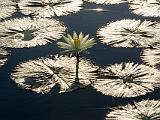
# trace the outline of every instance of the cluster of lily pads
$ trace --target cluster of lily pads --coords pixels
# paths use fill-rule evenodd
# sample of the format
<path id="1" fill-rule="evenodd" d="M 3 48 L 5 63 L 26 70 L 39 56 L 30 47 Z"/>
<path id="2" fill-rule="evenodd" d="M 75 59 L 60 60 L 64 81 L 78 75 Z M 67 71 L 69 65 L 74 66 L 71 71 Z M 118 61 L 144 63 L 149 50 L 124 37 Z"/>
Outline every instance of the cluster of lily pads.
<path id="1" fill-rule="evenodd" d="M 73 37 L 70 35 L 64 36 L 65 32 L 67 28 L 64 23 L 54 18 L 56 16 L 68 15 L 79 11 L 85 2 L 91 2 L 97 4 L 113 4 L 128 3 L 130 10 L 137 15 L 153 17 L 160 17 L 160 0 L 21 0 L 17 1 L 7 0 L 0 0 L 0 6 L 1 10 L 0 17 L 1 22 L 0 25 L 0 46 L 1 44 L 0 53 L 0 67 L 4 65 L 7 60 L 9 53 L 6 49 L 11 48 L 15 48 L 19 49 L 40 46 L 55 42 L 63 37 L 66 42 L 58 42 L 58 46 L 74 53 L 77 57 L 62 55 L 55 55 L 48 57 L 44 57 L 24 62 L 16 66 L 11 74 L 11 78 L 22 88 L 43 94 L 48 93 L 58 84 L 60 89 L 59 93 L 69 92 L 82 87 L 91 86 L 98 91 L 105 95 L 110 95 L 114 97 L 136 97 L 151 92 L 160 87 L 160 60 L 160 23 L 155 21 L 131 19 L 124 19 L 108 23 L 97 30 L 97 35 L 101 42 L 111 47 L 138 48 L 144 48 L 141 57 L 144 62 L 143 64 L 131 63 L 123 63 L 105 66 L 103 69 L 92 63 L 87 59 L 83 58 L 79 58 L 80 53 L 90 48 L 95 44 L 95 40 L 87 35 L 85 36 L 82 32 L 78 35 L 74 32 Z M 106 117 L 107 120 L 122 120 L 126 119 L 135 120 L 156 120 L 160 119 L 160 101 L 156 100 L 143 100 L 132 105 L 128 104 L 128 105 L 114 108 Z M 22 18 L 10 18 L 11 15 L 18 11 L 26 16 Z"/>

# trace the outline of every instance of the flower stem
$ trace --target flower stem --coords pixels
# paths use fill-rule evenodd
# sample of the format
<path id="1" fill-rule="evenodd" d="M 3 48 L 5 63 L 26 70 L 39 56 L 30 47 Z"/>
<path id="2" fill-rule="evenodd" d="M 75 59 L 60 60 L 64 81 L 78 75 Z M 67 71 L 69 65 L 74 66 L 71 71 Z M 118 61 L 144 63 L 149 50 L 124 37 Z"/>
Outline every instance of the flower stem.
<path id="1" fill-rule="evenodd" d="M 78 82 L 79 82 L 78 72 L 79 66 L 79 54 L 80 53 L 76 52 L 76 74 L 75 81 Z"/>

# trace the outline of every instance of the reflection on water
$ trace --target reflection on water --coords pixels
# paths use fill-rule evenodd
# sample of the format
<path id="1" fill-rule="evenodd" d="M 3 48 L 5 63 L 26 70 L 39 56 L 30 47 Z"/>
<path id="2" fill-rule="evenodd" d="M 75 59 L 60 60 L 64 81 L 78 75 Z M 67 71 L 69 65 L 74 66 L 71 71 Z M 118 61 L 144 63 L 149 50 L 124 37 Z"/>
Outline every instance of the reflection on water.
<path id="1" fill-rule="evenodd" d="M 160 101 L 156 100 L 144 100 L 140 102 L 136 102 L 132 105 L 129 104 L 123 107 L 124 106 L 116 107 L 118 108 L 113 108 L 113 112 L 112 110 L 107 116 L 106 120 L 126 120 L 124 119 L 129 120 L 159 120 L 160 116 Z"/>
<path id="2" fill-rule="evenodd" d="M 85 9 L 85 10 L 98 12 L 104 12 L 108 11 L 108 10 L 101 8 L 98 8 L 94 9 Z"/>
<path id="3" fill-rule="evenodd" d="M 94 66 L 88 61 L 84 59 L 81 59 L 79 65 L 79 82 L 81 83 L 75 83 L 75 75 L 76 65 L 75 67 L 76 60 L 74 57 L 60 56 L 55 56 L 53 59 L 49 58 L 41 58 L 37 60 L 33 60 L 26 62 L 22 63 L 16 67 L 16 68 L 12 74 L 12 79 L 23 88 L 26 89 L 31 90 L 38 93 L 47 93 L 57 84 L 59 84 L 60 88 L 60 93 L 63 92 L 71 91 L 80 87 L 83 87 L 91 84 L 96 78 L 96 73 L 93 73 L 99 68 L 95 66 Z"/>

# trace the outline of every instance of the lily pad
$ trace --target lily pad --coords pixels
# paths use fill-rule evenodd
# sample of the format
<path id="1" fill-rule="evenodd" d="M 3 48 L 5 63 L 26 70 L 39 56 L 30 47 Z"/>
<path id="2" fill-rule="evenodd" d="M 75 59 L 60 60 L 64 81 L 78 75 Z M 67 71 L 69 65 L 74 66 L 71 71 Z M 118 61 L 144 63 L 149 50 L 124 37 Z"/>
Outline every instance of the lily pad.
<path id="1" fill-rule="evenodd" d="M 7 60 L 7 56 L 9 55 L 8 51 L 2 48 L 0 48 L 0 67 L 1 67 L 5 64 Z"/>
<path id="2" fill-rule="evenodd" d="M 10 0 L 0 0 L 0 11 L 1 9 L 0 15 L 0 19 L 1 19 L 11 16 L 11 14 L 12 14 L 16 11 L 15 4 L 15 3 Z"/>
<path id="3" fill-rule="evenodd" d="M 43 18 L 39 19 L 23 18 L 19 18 L 21 19 L 17 19 L 7 20 L 1 23 L 0 24 L 0 38 L 1 36 L 0 44 L 5 47 L 16 48 L 23 48 L 28 47 L 26 48 L 32 47 L 41 46 L 55 41 L 61 38 L 64 33 L 66 29 L 66 27 L 60 22 L 56 20 L 52 19 Z"/>
<path id="4" fill-rule="evenodd" d="M 144 21 L 132 19 L 125 19 L 113 22 L 112 22 L 102 27 L 98 30 L 97 35 L 100 39 L 102 43 L 115 47 L 138 47 L 136 48 L 143 47 L 148 47 L 152 46 L 152 44 L 158 40 L 160 36 L 160 23 L 149 21 Z"/>
<path id="5" fill-rule="evenodd" d="M 42 94 L 50 92 L 50 91 L 55 85 L 59 84 L 60 88 L 60 89 L 59 93 L 68 92 L 68 91 L 72 91 L 80 87 L 84 87 L 91 84 L 96 78 L 96 74 L 95 71 L 99 68 L 96 66 L 92 65 L 89 61 L 85 59 L 81 59 L 79 65 L 79 83 L 75 81 L 75 74 L 76 66 L 75 67 L 76 58 L 74 57 L 60 56 L 56 56 L 52 58 L 42 58 L 35 60 L 31 60 L 27 62 L 22 63 L 16 67 L 11 76 L 12 79 L 20 86 L 25 89 L 33 91 L 37 93 L 42 93 Z"/>
<path id="6" fill-rule="evenodd" d="M 120 64 L 115 64 L 107 67 L 103 69 L 101 69 L 99 74 L 100 76 L 98 80 L 94 83 L 93 87 L 98 91 L 105 95 L 110 95 L 116 97 L 134 97 L 142 95 L 144 95 L 149 92 L 153 91 L 155 88 L 160 87 L 160 79 L 159 72 L 157 69 L 144 65 L 140 64 L 128 63 L 122 63 Z"/>
<path id="7" fill-rule="evenodd" d="M 21 0 L 19 4 L 19 6 L 21 10 L 21 12 L 25 14 L 26 15 L 32 15 L 36 17 L 48 17 L 59 16 L 66 15 L 77 12 L 82 8 L 82 4 L 83 4 L 82 0 Z"/>
<path id="8" fill-rule="evenodd" d="M 142 60 L 146 63 L 151 66 L 154 66 L 160 68 L 160 47 L 157 47 L 153 49 L 144 49 L 141 56 Z"/>
<path id="9" fill-rule="evenodd" d="M 160 0 L 129 0 L 130 10 L 131 8 L 132 12 L 138 15 L 150 17 L 160 17 Z"/>
<path id="10" fill-rule="evenodd" d="M 106 120 L 160 120 L 160 101 L 158 100 L 144 100 L 140 102 L 135 102 L 133 105 L 129 104 L 125 106 L 122 106 L 111 109 L 113 110 L 108 114 L 107 115 Z"/>

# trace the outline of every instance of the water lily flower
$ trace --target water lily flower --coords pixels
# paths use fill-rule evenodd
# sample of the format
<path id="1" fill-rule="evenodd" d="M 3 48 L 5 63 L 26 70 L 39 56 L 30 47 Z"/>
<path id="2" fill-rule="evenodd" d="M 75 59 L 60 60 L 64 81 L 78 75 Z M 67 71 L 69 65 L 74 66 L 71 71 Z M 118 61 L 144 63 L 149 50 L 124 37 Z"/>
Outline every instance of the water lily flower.
<path id="1" fill-rule="evenodd" d="M 134 104 L 133 105 L 129 104 L 125 106 L 121 106 L 113 108 L 111 112 L 109 112 L 106 116 L 106 120 L 160 120 L 160 101 L 158 100 L 143 100 L 140 102 L 134 102 Z"/>
<path id="2" fill-rule="evenodd" d="M 82 0 L 35 0 L 37 1 L 33 0 L 21 0 L 18 5 L 19 5 L 19 7 L 22 13 L 24 13 L 26 15 L 33 15 L 35 17 L 41 18 L 48 17 L 59 16 L 66 15 L 77 12 L 82 8 L 82 4 L 83 4 Z"/>
<path id="3" fill-rule="evenodd" d="M 105 95 L 110 95 L 116 97 L 135 97 L 140 95 L 144 95 L 149 92 L 152 92 L 155 88 L 159 88 L 160 86 L 160 80 L 159 71 L 156 69 L 152 67 L 147 66 L 142 64 L 128 63 L 120 63 L 122 64 L 117 64 L 111 65 L 103 69 L 100 69 L 100 74 L 99 72 L 100 77 L 95 82 L 93 85 L 94 88 L 98 91 Z"/>
<path id="4" fill-rule="evenodd" d="M 89 39 L 89 35 L 84 36 L 82 32 L 79 34 L 79 37 L 75 31 L 73 34 L 73 37 L 68 34 L 67 33 L 67 37 L 64 36 L 63 39 L 64 37 L 65 42 L 60 42 L 56 43 L 58 44 L 60 48 L 66 49 L 68 51 L 75 52 L 76 54 L 76 75 L 75 79 L 77 82 L 78 84 L 79 80 L 78 74 L 79 62 L 79 53 L 87 49 L 92 47 L 95 43 L 95 40 L 93 38 Z"/>
<path id="5" fill-rule="evenodd" d="M 118 4 L 127 2 L 127 0 L 85 0 L 83 1 L 92 2 L 98 4 Z"/>
<path id="6" fill-rule="evenodd" d="M 64 33 L 66 29 L 66 27 L 60 22 L 54 19 L 41 18 L 37 19 L 37 18 L 32 19 L 28 17 L 29 18 L 24 18 L 16 19 L 6 20 L 0 23 L 0 38 L 1 36 L 0 44 L 5 47 L 16 48 L 26 48 L 40 46 L 53 42 L 61 38 Z"/>
<path id="7" fill-rule="evenodd" d="M 93 83 L 91 82 L 96 80 L 96 73 L 94 73 L 98 68 L 98 67 L 93 65 L 89 60 L 85 59 L 81 59 L 79 65 L 80 63 L 79 72 L 79 83 L 81 84 L 75 84 L 75 67 L 77 67 L 73 64 L 76 60 L 76 58 L 75 57 L 61 56 L 55 55 L 55 56 L 47 58 L 40 58 L 36 60 L 32 60 L 25 62 L 22 63 L 18 65 L 17 66 L 13 72 L 12 71 L 11 77 L 19 86 L 25 89 L 33 91 L 37 93 L 41 93 L 44 94 L 50 92 L 52 88 L 54 88 L 57 83 L 60 87 L 60 89 L 59 93 L 67 92 L 72 91 L 80 87 L 84 87 Z"/>
<path id="8" fill-rule="evenodd" d="M 101 27 L 97 32 L 97 35 L 100 39 L 102 43 L 115 47 L 135 47 L 139 48 L 140 47 L 144 47 L 144 48 L 152 46 L 158 39 L 159 41 L 160 33 L 160 23 L 157 22 L 147 21 L 146 20 L 144 21 L 132 19 L 125 19 L 113 22 L 112 22 L 106 25 Z"/>
<path id="9" fill-rule="evenodd" d="M 160 0 L 127 0 L 129 1 L 129 5 L 132 12 L 138 15 L 146 16 L 151 17 L 160 17 Z"/>
<path id="10" fill-rule="evenodd" d="M 7 56 L 9 55 L 8 51 L 2 48 L 0 48 L 0 67 L 1 67 L 5 64 L 7 60 Z"/>
<path id="11" fill-rule="evenodd" d="M 0 0 L 0 11 L 1 9 L 0 15 L 0 19 L 2 19 L 8 17 L 16 11 L 15 3 L 10 0 Z"/>
<path id="12" fill-rule="evenodd" d="M 67 51 L 76 52 L 80 53 L 80 52 L 84 51 L 89 48 L 90 48 L 95 44 L 95 40 L 92 38 L 89 39 L 89 35 L 83 36 L 85 35 L 81 32 L 79 35 L 79 37 L 75 31 L 73 34 L 73 38 L 71 35 L 67 34 L 67 38 L 66 36 L 63 36 L 63 37 L 65 41 L 66 42 L 60 42 L 56 43 L 58 44 L 60 48 L 66 49 Z"/>

